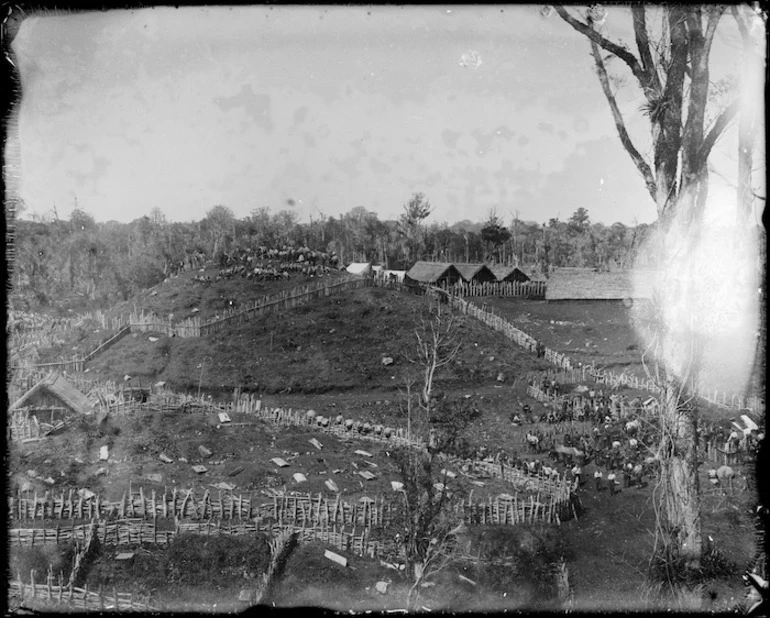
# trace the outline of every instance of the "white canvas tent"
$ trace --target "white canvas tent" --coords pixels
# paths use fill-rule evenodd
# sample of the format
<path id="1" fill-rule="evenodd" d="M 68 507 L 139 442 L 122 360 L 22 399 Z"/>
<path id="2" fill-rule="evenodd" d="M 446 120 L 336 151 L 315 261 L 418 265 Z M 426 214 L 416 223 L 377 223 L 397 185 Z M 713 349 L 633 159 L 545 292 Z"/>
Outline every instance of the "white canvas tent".
<path id="1" fill-rule="evenodd" d="M 371 274 L 372 266 L 370 262 L 364 263 L 358 263 L 354 262 L 347 266 L 346 271 L 351 274 L 358 275 L 367 275 Z"/>

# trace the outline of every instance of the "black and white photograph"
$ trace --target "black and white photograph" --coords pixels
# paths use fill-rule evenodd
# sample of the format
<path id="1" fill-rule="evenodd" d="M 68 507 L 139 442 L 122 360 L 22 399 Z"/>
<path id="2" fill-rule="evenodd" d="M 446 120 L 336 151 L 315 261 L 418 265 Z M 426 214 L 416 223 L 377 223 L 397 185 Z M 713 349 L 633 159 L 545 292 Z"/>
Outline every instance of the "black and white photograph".
<path id="1" fill-rule="evenodd" d="M 263 4 L 54 6 L 2 3 L 4 209 L 6 229 L 6 603 L 11 614 L 327 611 L 344 614 L 694 612 L 761 616 L 768 613 L 766 454 L 766 139 L 767 13 L 763 4 Z"/>

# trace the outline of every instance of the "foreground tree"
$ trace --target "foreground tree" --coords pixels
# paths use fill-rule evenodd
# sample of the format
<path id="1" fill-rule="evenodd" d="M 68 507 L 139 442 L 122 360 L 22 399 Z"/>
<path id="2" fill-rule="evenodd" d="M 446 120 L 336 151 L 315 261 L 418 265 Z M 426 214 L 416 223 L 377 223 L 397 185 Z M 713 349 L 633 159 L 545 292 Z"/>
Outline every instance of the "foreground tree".
<path id="1" fill-rule="evenodd" d="M 706 123 L 710 84 L 709 61 L 714 35 L 727 7 L 715 5 L 664 5 L 659 7 L 631 6 L 630 13 L 634 32 L 637 55 L 624 45 L 614 41 L 605 31 L 606 11 L 599 5 L 594 5 L 581 15 L 558 4 L 553 8 L 562 20 L 588 39 L 598 78 L 612 115 L 621 143 L 643 178 L 648 191 L 656 205 L 660 228 L 660 255 L 671 256 L 675 249 L 686 256 L 697 241 L 702 225 L 708 189 L 708 160 L 714 146 L 740 108 L 738 98 L 714 114 L 710 126 Z M 699 371 L 698 350 L 702 343 L 694 331 L 673 333 L 668 325 L 659 322 L 652 324 L 655 357 L 669 361 L 661 364 L 660 382 L 664 390 L 662 405 L 662 519 L 665 525 L 663 540 L 668 553 L 694 569 L 699 567 L 702 553 L 701 507 L 697 471 L 697 409 L 688 404 L 698 383 Z M 644 149 L 633 143 L 616 100 L 607 62 L 618 59 L 631 74 L 645 99 L 643 108 L 649 120 L 652 159 L 643 156 Z M 651 13 L 662 26 L 655 34 L 647 23 Z M 659 306 L 671 300 L 659 298 Z"/>
<path id="2" fill-rule="evenodd" d="M 409 353 L 405 355 L 409 362 L 419 367 L 422 374 L 421 389 L 419 400 L 419 406 L 423 410 L 425 418 L 430 418 L 434 401 L 434 388 L 437 371 L 447 365 L 455 359 L 461 347 L 456 328 L 455 319 L 451 312 L 445 310 L 443 316 L 441 312 L 441 301 L 439 300 L 435 310 L 430 309 L 427 316 L 421 316 L 418 326 L 414 330 L 416 342 L 416 353 Z"/>
<path id="3" fill-rule="evenodd" d="M 437 453 L 426 453 L 405 446 L 397 451 L 395 455 L 403 488 L 404 501 L 403 544 L 407 570 L 412 582 L 408 595 L 408 609 L 414 611 L 418 609 L 418 602 L 422 584 L 454 562 L 458 553 L 458 537 L 464 532 L 464 522 L 454 511 L 450 502 L 452 495 L 451 480 L 444 474 L 436 472 L 439 457 Z"/>
<path id="4" fill-rule="evenodd" d="M 422 584 L 455 562 L 458 552 L 458 539 L 464 531 L 464 522 L 452 506 L 459 496 L 452 480 L 447 476 L 445 467 L 439 472 L 445 455 L 454 451 L 468 424 L 479 414 L 465 401 L 448 401 L 446 397 L 436 394 L 435 383 L 438 371 L 456 358 L 461 346 L 453 316 L 445 309 L 443 316 L 438 308 L 421 317 L 415 332 L 415 353 L 406 357 L 419 368 L 419 378 L 408 378 L 406 394 L 411 426 L 412 388 L 416 386 L 421 390 L 418 399 L 421 416 L 419 427 L 429 429 L 429 443 L 425 451 L 410 447 L 397 449 L 395 456 L 403 486 L 404 503 L 403 536 L 402 541 L 406 559 L 406 568 L 412 582 L 408 596 L 408 608 L 413 611 L 418 610 L 418 602 Z"/>

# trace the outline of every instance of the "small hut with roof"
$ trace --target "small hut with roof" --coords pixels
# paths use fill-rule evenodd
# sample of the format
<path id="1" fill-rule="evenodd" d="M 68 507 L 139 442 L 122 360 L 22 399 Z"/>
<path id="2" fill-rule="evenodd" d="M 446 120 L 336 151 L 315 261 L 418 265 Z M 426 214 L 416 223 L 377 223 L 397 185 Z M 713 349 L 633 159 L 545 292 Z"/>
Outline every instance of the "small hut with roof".
<path id="1" fill-rule="evenodd" d="M 530 278 L 526 273 L 516 266 L 508 266 L 499 265 L 491 267 L 492 274 L 494 274 L 498 282 L 525 282 L 530 280 Z"/>
<path id="2" fill-rule="evenodd" d="M 60 412 L 66 415 L 73 413 L 82 415 L 91 414 L 94 404 L 80 391 L 61 374 L 57 372 L 52 372 L 32 387 L 20 398 L 10 406 L 10 410 L 28 408 L 32 412 Z"/>
<path id="3" fill-rule="evenodd" d="M 404 282 L 408 284 L 421 284 L 444 285 L 442 284 L 452 285 L 462 278 L 460 273 L 456 267 L 450 263 L 417 261 L 414 265 L 404 276 Z"/>
<path id="4" fill-rule="evenodd" d="M 478 263 L 454 263 L 464 282 L 469 283 L 486 283 L 496 281 L 496 278 L 492 270 L 484 264 Z"/>

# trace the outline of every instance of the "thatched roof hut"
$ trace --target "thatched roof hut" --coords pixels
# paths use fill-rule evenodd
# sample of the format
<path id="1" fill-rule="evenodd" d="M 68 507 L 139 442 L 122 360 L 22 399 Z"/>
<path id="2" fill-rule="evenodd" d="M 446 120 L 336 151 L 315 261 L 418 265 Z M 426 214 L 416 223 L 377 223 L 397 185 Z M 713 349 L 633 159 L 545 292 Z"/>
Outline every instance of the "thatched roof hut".
<path id="1" fill-rule="evenodd" d="M 492 271 L 485 264 L 463 263 L 454 263 L 463 280 L 468 283 L 472 282 L 479 283 L 492 282 L 496 281 L 496 278 Z"/>
<path id="2" fill-rule="evenodd" d="M 446 283 L 450 285 L 455 283 L 462 278 L 460 273 L 454 265 L 449 263 L 429 262 L 419 261 L 406 273 L 404 279 L 405 283 L 428 283 L 436 285 Z"/>
<path id="3" fill-rule="evenodd" d="M 622 301 L 648 299 L 652 298 L 653 271 L 639 271 L 637 280 L 641 285 L 634 286 L 634 271 L 628 270 L 609 272 L 600 272 L 592 268 L 560 267 L 555 269 L 548 280 L 546 294 L 546 301 L 579 300 L 618 300 Z"/>
<path id="4" fill-rule="evenodd" d="M 54 407 L 64 407 L 81 414 L 87 414 L 91 413 L 93 405 L 91 401 L 62 375 L 57 372 L 53 372 L 36 384 L 19 399 L 10 406 L 11 410 L 23 407 L 45 408 Z"/>
<path id="5" fill-rule="evenodd" d="M 519 268 L 514 266 L 508 266 L 499 265 L 491 267 L 490 269 L 495 276 L 497 281 L 502 282 L 525 282 L 530 280 L 530 277 L 523 271 Z"/>

